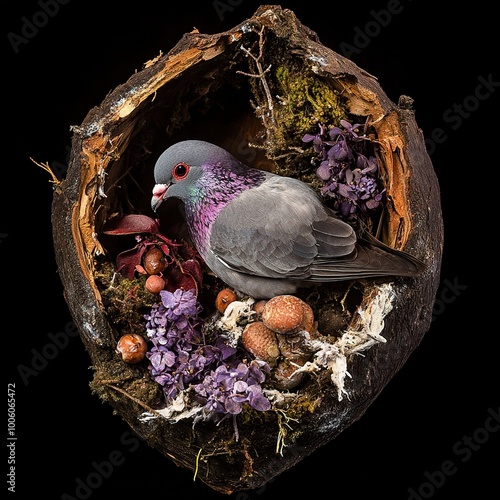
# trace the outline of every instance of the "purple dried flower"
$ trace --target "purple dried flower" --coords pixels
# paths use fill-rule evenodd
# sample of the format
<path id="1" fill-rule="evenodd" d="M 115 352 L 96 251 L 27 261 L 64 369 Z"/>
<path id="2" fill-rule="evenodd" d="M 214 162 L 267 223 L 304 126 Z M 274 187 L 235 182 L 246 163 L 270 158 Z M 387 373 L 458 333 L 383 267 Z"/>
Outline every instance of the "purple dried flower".
<path id="1" fill-rule="evenodd" d="M 317 136 L 318 135 L 306 134 L 302 137 L 303 142 L 310 142 L 314 140 Z"/>
<path id="2" fill-rule="evenodd" d="M 147 321 L 146 332 L 153 345 L 146 355 L 150 362 L 149 368 L 152 378 L 163 386 L 165 394 L 168 399 L 173 398 L 190 383 L 199 381 L 198 377 L 206 368 L 220 359 L 220 350 L 212 346 L 206 346 L 202 344 L 201 321 L 198 315 L 201 311 L 201 307 L 197 301 L 196 296 L 193 290 L 187 291 L 179 289 L 174 292 L 162 291 L 160 294 L 162 303 L 153 305 L 150 314 L 144 317 Z"/>
<path id="3" fill-rule="evenodd" d="M 349 122 L 345 120 L 340 120 L 340 124 L 345 130 L 347 132 L 346 135 L 351 137 L 352 138 L 357 138 L 359 137 L 357 133 L 358 128 L 362 126 L 362 124 L 353 124 L 353 125 Z"/>
<path id="4" fill-rule="evenodd" d="M 218 336 L 213 345 L 205 345 L 201 329 L 202 322 L 199 316 L 201 307 L 196 298 L 194 291 L 177 290 L 173 292 L 161 291 L 161 303 L 152 305 L 150 314 L 145 316 L 146 322 L 146 332 L 153 345 L 146 355 L 150 362 L 149 369 L 151 377 L 162 386 L 167 400 L 175 398 L 180 391 L 192 386 L 197 400 L 203 404 L 206 416 L 213 418 L 228 415 L 236 415 L 242 411 L 243 405 L 247 404 L 260 411 L 268 410 L 272 406 L 263 393 L 261 385 L 270 371 L 269 364 L 259 361 L 243 362 L 237 355 L 237 349 L 226 344 L 223 337 Z"/>
<path id="5" fill-rule="evenodd" d="M 345 160 L 349 155 L 349 147 L 346 140 L 341 140 L 333 145 L 329 150 L 327 154 L 329 159 L 332 159 L 338 162 Z"/>
<path id="6" fill-rule="evenodd" d="M 317 155 L 318 166 L 316 172 L 317 178 L 325 184 L 319 191 L 322 195 L 331 199 L 334 209 L 339 211 L 345 219 L 350 220 L 355 219 L 359 213 L 377 209 L 380 205 L 385 189 L 380 189 L 377 176 L 379 168 L 377 158 L 362 152 L 368 140 L 365 134 L 360 135 L 359 130 L 362 124 L 352 124 L 345 120 L 340 120 L 340 126 L 332 127 L 327 131 L 323 125 L 319 124 L 320 130 L 319 134 L 304 134 L 303 142 L 313 142 L 313 148 Z"/>
<path id="7" fill-rule="evenodd" d="M 195 316 L 198 311 L 198 306 L 195 291 L 193 290 L 186 291 L 178 288 L 174 293 L 164 290 L 160 291 L 160 296 L 162 303 L 167 310 L 167 318 L 170 320 L 175 321 L 184 316 L 184 317 Z"/>
<path id="8" fill-rule="evenodd" d="M 259 360 L 254 360 L 247 364 L 237 359 L 232 362 L 220 365 L 204 378 L 203 382 L 194 386 L 198 401 L 204 405 L 205 412 L 211 413 L 236 415 L 242 411 L 243 404 L 247 404 L 259 411 L 265 411 L 271 408 L 270 402 L 264 395 L 260 384 L 265 381 L 266 375 L 271 371 L 268 364 Z"/>
<path id="9" fill-rule="evenodd" d="M 318 168 L 316 172 L 319 179 L 325 182 L 331 179 L 332 171 L 328 162 L 322 162 Z"/>
<path id="10" fill-rule="evenodd" d="M 333 127 L 329 130 L 328 134 L 332 140 L 338 139 L 337 138 L 338 136 L 343 134 L 345 132 L 339 127 Z"/>

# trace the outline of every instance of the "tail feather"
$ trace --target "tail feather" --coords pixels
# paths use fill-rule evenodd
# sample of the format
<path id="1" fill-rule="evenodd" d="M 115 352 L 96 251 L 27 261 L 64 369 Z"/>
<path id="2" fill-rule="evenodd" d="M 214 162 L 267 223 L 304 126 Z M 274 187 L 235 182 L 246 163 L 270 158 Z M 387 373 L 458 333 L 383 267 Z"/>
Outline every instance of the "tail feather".
<path id="1" fill-rule="evenodd" d="M 369 278 L 388 276 L 414 277 L 422 273 L 426 267 L 423 262 L 404 251 L 394 249 L 386 245 L 366 232 L 358 241 L 355 252 L 344 258 L 336 259 L 317 259 L 310 268 L 311 274 L 307 280 L 317 282 L 340 281 L 348 279 Z"/>

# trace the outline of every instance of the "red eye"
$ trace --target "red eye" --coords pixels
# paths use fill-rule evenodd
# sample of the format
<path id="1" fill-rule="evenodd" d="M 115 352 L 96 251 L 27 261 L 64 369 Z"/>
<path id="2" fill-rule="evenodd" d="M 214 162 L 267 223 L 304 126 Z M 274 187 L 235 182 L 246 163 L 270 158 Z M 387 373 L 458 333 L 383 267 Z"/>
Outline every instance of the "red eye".
<path id="1" fill-rule="evenodd" d="M 172 171 L 172 175 L 175 180 L 178 181 L 182 180 L 188 175 L 190 167 L 186 164 L 181 162 L 175 165 Z"/>

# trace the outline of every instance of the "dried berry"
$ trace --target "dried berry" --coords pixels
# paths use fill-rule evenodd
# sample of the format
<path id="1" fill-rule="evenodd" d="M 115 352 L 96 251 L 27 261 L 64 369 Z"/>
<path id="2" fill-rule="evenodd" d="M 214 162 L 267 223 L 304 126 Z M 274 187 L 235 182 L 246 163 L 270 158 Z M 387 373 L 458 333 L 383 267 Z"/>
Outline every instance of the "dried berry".
<path id="1" fill-rule="evenodd" d="M 162 273 L 166 268 L 168 264 L 166 257 L 164 253 L 161 249 L 157 247 L 153 247 L 145 253 L 143 260 L 143 266 L 147 273 L 151 275 L 156 275 Z"/>
<path id="2" fill-rule="evenodd" d="M 223 314 L 229 304 L 237 299 L 235 292 L 227 288 L 220 291 L 217 296 L 215 304 L 218 311 Z"/>
<path id="3" fill-rule="evenodd" d="M 161 276 L 154 274 L 148 277 L 145 283 L 145 288 L 150 292 L 156 294 L 163 290 L 165 286 L 165 281 Z"/>
<path id="4" fill-rule="evenodd" d="M 116 351 L 121 354 L 122 359 L 124 362 L 134 364 L 139 362 L 144 359 L 147 351 L 147 343 L 141 335 L 135 334 L 124 334 L 119 340 L 116 347 Z"/>

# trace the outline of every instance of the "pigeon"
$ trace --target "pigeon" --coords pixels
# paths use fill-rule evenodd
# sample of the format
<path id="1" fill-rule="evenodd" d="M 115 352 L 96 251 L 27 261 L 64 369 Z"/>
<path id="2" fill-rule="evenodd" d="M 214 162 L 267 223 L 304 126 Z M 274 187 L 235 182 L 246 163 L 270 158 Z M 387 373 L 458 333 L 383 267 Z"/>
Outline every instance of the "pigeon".
<path id="1" fill-rule="evenodd" d="M 380 277 L 415 277 L 424 270 L 423 263 L 407 253 L 387 246 L 366 231 L 359 235 L 354 228 L 323 203 L 318 195 L 310 185 L 298 179 L 279 175 L 246 166 L 223 148 L 208 142 L 199 140 L 185 140 L 168 147 L 158 158 L 154 167 L 154 185 L 151 206 L 155 213 L 165 199 L 176 198 L 182 201 L 181 207 L 189 234 L 195 247 L 209 269 L 229 287 L 242 294 L 257 299 L 268 299 L 278 295 L 296 294 L 300 288 L 317 284 Z"/>

